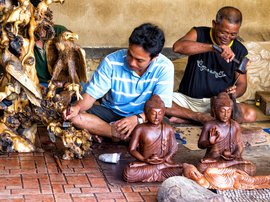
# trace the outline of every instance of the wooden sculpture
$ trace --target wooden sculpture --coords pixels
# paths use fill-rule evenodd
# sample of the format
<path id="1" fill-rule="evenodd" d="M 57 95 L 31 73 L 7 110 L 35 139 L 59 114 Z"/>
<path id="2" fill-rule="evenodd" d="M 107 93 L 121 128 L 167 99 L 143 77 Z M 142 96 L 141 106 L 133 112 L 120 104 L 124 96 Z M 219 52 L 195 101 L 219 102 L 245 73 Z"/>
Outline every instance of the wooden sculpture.
<path id="1" fill-rule="evenodd" d="M 0 10 L 1 16 L 5 11 L 6 10 L 12 9 L 10 8 L 14 5 L 12 5 L 13 1 L 11 0 L 1 0 L 0 3 Z"/>
<path id="2" fill-rule="evenodd" d="M 63 128 L 63 125 L 59 122 L 51 122 L 47 127 L 48 130 L 51 135 L 54 135 L 61 138 L 64 145 L 67 149 L 64 154 L 63 159 L 68 160 L 75 158 L 73 157 L 81 158 L 85 156 L 86 152 L 90 150 L 90 147 L 92 143 L 92 137 L 88 131 L 86 130 L 78 130 L 76 129 L 72 126 L 67 128 Z"/>
<path id="3" fill-rule="evenodd" d="M 223 168 L 236 168 L 244 171 L 251 175 L 254 175 L 256 171 L 256 167 L 253 163 L 249 161 L 245 161 L 242 159 L 243 145 L 241 138 L 241 132 L 239 124 L 231 118 L 233 104 L 228 94 L 226 93 L 221 93 L 213 99 L 213 108 L 216 119 L 205 123 L 202 130 L 198 143 L 199 148 L 206 149 L 206 153 L 204 157 L 201 161 L 198 166 L 198 170 L 203 173 L 206 169 L 210 167 Z"/>
<path id="4" fill-rule="evenodd" d="M 200 172 L 198 170 L 194 165 L 183 163 L 183 176 L 184 176 L 195 181 L 202 186 L 206 188 L 213 189 L 223 190 L 234 189 L 255 189 L 270 188 L 270 175 L 266 176 L 250 176 L 245 172 L 241 170 L 230 168 L 207 168 L 203 174 Z"/>
<path id="5" fill-rule="evenodd" d="M 165 106 L 163 102 L 158 95 L 153 95 L 145 104 L 145 109 L 144 109 L 148 122 L 141 124 L 136 127 L 132 133 L 132 137 L 130 141 L 129 151 L 132 156 L 136 158 L 136 161 L 129 164 L 125 169 L 123 175 L 124 180 L 128 182 L 146 182 L 163 181 L 169 177 L 181 174 L 181 164 L 175 164 L 172 159 L 173 155 L 177 152 L 178 148 L 173 129 L 170 125 L 162 122 L 165 112 Z"/>
<path id="6" fill-rule="evenodd" d="M 84 130 L 76 130 L 71 124 L 64 127 L 63 122 L 62 111 L 69 106 L 74 94 L 80 99 L 81 81 L 86 83 L 86 68 L 85 53 L 83 49 L 73 42 L 79 36 L 69 31 L 62 33 L 59 37 L 52 39 L 55 34 L 52 19 L 52 12 L 47 6 L 52 3 L 63 3 L 65 0 L 41 0 L 35 8 L 29 0 L 18 0 L 18 6 L 11 5 L 11 1 L 6 0 L 3 5 L 0 1 L 0 20 L 1 24 L 0 29 L 1 34 L 0 37 L 0 65 L 3 70 L 3 74 L 0 80 L 0 109 L 4 110 L 3 114 L 0 118 L 0 151 L 7 152 L 30 152 L 35 149 L 34 145 L 36 130 L 32 129 L 36 122 L 40 122 L 48 128 L 50 138 L 60 137 L 67 150 L 63 158 L 70 159 L 75 157 L 82 158 L 90 148 L 92 140 L 90 134 Z M 35 66 L 34 45 L 41 41 L 44 42 L 49 39 L 46 45 L 48 68 L 52 75 L 52 79 L 49 85 L 49 93 L 42 95 L 37 75 Z M 61 92 L 56 94 L 57 88 L 64 88 Z"/>
<path id="7" fill-rule="evenodd" d="M 34 53 L 33 49 L 35 44 L 34 37 L 34 31 L 37 25 L 34 16 L 34 8 L 32 4 L 31 4 L 29 0 L 18 0 L 18 6 L 13 9 L 7 10 L 3 17 L 2 28 L 1 45 L 7 48 L 9 45 L 9 50 L 12 50 L 12 53 L 19 58 L 25 70 L 28 74 L 33 82 L 38 85 L 39 81 L 36 74 Z"/>
<path id="8" fill-rule="evenodd" d="M 57 82 L 61 82 L 63 87 L 68 82 L 67 89 L 69 88 L 73 91 L 75 88 L 77 99 L 82 98 L 79 90 L 80 82 L 86 82 L 86 68 L 85 51 L 81 47 L 74 43 L 74 39 L 78 39 L 78 35 L 69 31 L 65 31 L 57 37 L 53 39 L 48 41 L 46 47 L 46 54 L 48 66 L 49 71 L 52 76 L 49 86 L 48 98 L 52 98 L 55 94 L 55 86 Z"/>
<path id="9" fill-rule="evenodd" d="M 36 124 L 35 126 L 34 124 L 32 127 L 25 131 L 25 133 L 21 135 L 13 131 L 5 125 L 2 123 L 0 123 L 1 132 L 0 135 L 0 151 L 5 152 L 33 152 L 35 149 L 34 143 L 35 139 L 35 135 L 37 128 Z"/>
<path id="10" fill-rule="evenodd" d="M 52 3 L 59 3 L 63 4 L 65 0 L 42 0 L 38 5 L 37 7 L 35 16 L 37 20 L 37 22 L 41 23 L 43 19 L 47 17 L 47 15 L 49 8 L 48 6 Z"/>
<path id="11" fill-rule="evenodd" d="M 0 99 L 1 105 L 4 110 L 3 114 L 0 118 L 0 131 L 1 151 L 30 152 L 34 150 L 34 141 L 36 132 L 33 128 L 35 126 L 31 107 L 40 107 L 40 101 L 42 98 L 38 83 L 38 79 L 36 74 L 34 52 L 33 54 L 34 40 L 34 30 L 36 25 L 33 13 L 33 7 L 29 0 L 18 0 L 18 6 L 9 6 L 5 5 L 5 9 L 2 10 L 1 27 L 1 43 L 0 52 L 1 56 L 0 60 L 0 64 L 3 68 L 3 76 L 1 77 L 0 88 Z M 18 132 L 19 129 L 28 133 L 22 134 Z"/>
<path id="12" fill-rule="evenodd" d="M 19 27 L 21 24 L 26 25 L 30 22 L 31 14 L 32 14 L 31 9 L 32 9 L 32 5 L 30 2 L 30 0 L 20 0 L 18 1 L 19 5 L 11 11 L 7 18 L 5 23 L 13 23 L 13 28 L 12 32 L 16 35 L 18 35 L 19 31 Z"/>
<path id="13" fill-rule="evenodd" d="M 29 75 L 22 65 L 19 59 L 11 53 L 8 49 L 4 49 L 1 53 L 2 57 L 0 60 L 0 64 L 5 68 L 5 71 L 3 77 L 1 78 L 0 89 L 2 89 L 0 93 L 0 101 L 1 101 L 9 96 L 13 93 L 20 94 L 21 90 L 22 89 L 23 89 L 32 103 L 39 106 L 39 102 L 42 97 L 39 88 L 35 83 L 35 82 L 31 80 Z"/>
<path id="14" fill-rule="evenodd" d="M 34 71 L 35 67 L 33 62 L 29 62 L 29 58 L 31 61 L 33 57 L 34 58 L 33 50 L 34 46 L 34 31 L 36 27 L 36 22 L 34 16 L 34 8 L 32 4 L 31 4 L 29 0 L 20 0 L 18 1 L 19 5 L 13 10 L 10 10 L 10 12 L 4 23 L 6 26 L 8 23 L 12 23 L 12 26 L 10 31 L 16 36 L 20 34 L 22 37 L 26 37 L 24 33 L 19 33 L 19 27 L 22 26 L 27 27 L 28 25 L 28 28 L 26 32 L 27 33 L 29 38 L 27 44 L 27 48 L 25 47 L 26 45 L 24 44 L 25 54 L 23 55 L 23 59 L 21 60 L 23 65 L 27 64 L 31 66 L 31 69 L 28 69 L 28 73 Z M 32 76 L 36 75 L 35 74 L 34 72 Z M 36 85 L 38 83 L 38 79 L 37 81 Z"/>

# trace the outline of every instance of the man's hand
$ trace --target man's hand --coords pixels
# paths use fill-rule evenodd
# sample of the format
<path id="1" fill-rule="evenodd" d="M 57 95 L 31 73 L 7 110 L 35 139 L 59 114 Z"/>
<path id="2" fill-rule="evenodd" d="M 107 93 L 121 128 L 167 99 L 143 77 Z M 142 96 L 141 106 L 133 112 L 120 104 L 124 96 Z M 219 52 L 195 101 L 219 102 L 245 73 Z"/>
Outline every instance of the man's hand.
<path id="1" fill-rule="evenodd" d="M 69 120 L 73 118 L 79 114 L 80 108 L 78 105 L 74 105 L 74 106 L 69 107 L 63 111 L 63 116 L 65 120 Z"/>
<path id="2" fill-rule="evenodd" d="M 234 53 L 229 46 L 225 45 L 222 45 L 218 46 L 222 49 L 222 53 L 220 53 L 221 57 L 225 59 L 224 60 L 228 63 L 232 61 L 234 59 L 235 55 Z"/>
<path id="3" fill-rule="evenodd" d="M 229 94 L 232 94 L 232 97 L 235 97 L 236 95 L 236 88 L 238 88 L 234 85 L 235 86 L 231 86 L 226 89 L 225 92 Z"/>
<path id="4" fill-rule="evenodd" d="M 119 120 L 114 123 L 114 125 L 116 132 L 120 134 L 121 138 L 122 136 L 125 141 L 130 135 L 133 130 L 138 123 L 137 120 L 137 118 L 134 114 L 133 116 L 127 117 Z"/>

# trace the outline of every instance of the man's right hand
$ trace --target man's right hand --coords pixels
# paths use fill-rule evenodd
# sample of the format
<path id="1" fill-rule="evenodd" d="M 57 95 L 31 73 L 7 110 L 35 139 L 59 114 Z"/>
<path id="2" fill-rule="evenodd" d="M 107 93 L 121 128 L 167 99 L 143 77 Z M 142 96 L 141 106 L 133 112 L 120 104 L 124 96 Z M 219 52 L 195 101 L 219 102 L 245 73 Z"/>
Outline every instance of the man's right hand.
<path id="1" fill-rule="evenodd" d="M 75 106 L 72 106 L 68 109 L 67 107 L 63 112 L 63 116 L 65 120 L 69 120 L 73 118 L 78 115 L 80 111 L 80 107 L 77 105 L 73 105 Z"/>
<path id="2" fill-rule="evenodd" d="M 224 60 L 228 63 L 232 61 L 234 59 L 235 55 L 234 53 L 229 46 L 225 45 L 221 45 L 219 46 L 222 50 L 222 52 L 220 54 L 223 59 L 224 57 Z"/>

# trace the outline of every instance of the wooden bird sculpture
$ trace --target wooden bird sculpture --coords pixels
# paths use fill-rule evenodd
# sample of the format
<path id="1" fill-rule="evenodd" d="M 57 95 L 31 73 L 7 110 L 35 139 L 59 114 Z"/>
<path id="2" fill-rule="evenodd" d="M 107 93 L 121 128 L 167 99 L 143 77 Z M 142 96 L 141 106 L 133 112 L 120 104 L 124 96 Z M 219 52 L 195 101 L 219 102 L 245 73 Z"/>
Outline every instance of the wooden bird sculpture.
<path id="1" fill-rule="evenodd" d="M 71 90 L 75 92 L 78 100 L 83 97 L 80 94 L 80 88 L 77 87 L 80 86 L 80 82 L 86 82 L 87 77 L 86 76 L 86 68 L 85 51 L 78 45 L 74 41 L 78 39 L 78 35 L 70 31 L 64 31 L 57 37 L 49 40 L 46 45 L 46 53 L 48 68 L 49 71 L 52 76 L 51 80 L 49 84 L 49 91 L 47 95 L 49 99 L 54 97 L 56 88 L 55 86 L 59 85 L 60 82 L 62 86 L 66 86 L 68 90 Z"/>

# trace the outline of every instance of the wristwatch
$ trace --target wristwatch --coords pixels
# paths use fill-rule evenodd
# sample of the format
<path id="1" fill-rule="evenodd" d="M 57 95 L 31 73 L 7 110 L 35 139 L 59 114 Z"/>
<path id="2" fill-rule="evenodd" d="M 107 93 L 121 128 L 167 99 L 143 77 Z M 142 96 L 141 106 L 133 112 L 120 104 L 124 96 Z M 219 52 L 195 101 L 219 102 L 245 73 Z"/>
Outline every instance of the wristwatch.
<path id="1" fill-rule="evenodd" d="M 137 118 L 138 125 L 139 124 L 145 123 L 144 122 L 144 121 L 141 115 L 140 114 L 136 114 Z"/>

